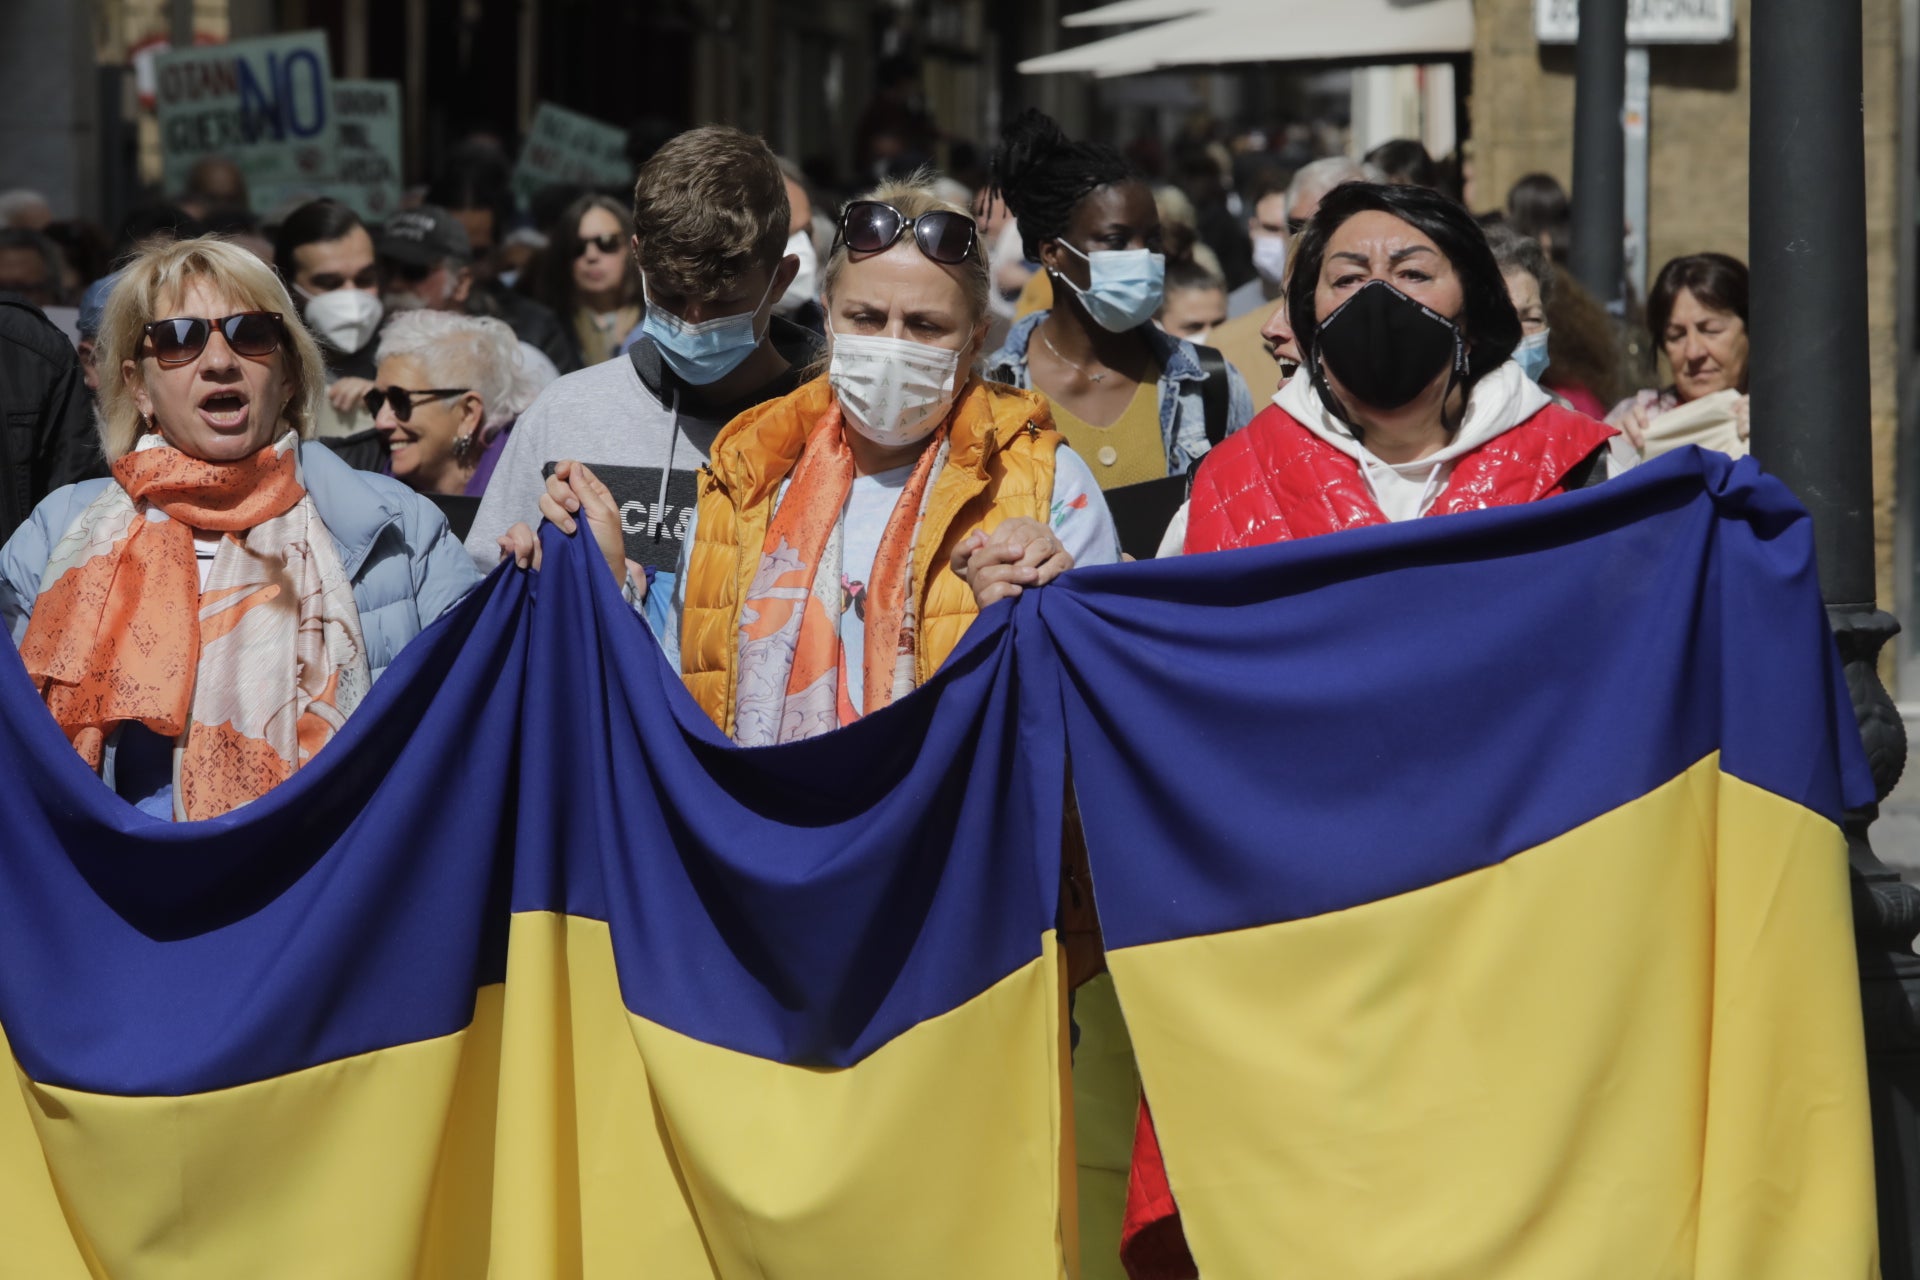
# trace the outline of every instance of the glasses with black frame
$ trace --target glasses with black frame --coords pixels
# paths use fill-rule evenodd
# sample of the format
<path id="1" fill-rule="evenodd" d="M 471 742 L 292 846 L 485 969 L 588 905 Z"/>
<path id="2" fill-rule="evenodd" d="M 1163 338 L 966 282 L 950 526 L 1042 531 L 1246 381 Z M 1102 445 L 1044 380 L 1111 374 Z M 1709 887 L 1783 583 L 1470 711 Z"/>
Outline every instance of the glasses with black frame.
<path id="1" fill-rule="evenodd" d="M 390 407 L 397 422 L 408 423 L 416 404 L 466 394 L 472 388 L 426 389 L 415 389 L 394 386 L 385 388 L 374 387 L 364 394 L 363 401 L 370 415 L 377 418 L 384 407 Z"/>
<path id="2" fill-rule="evenodd" d="M 891 205 L 876 200 L 854 200 L 841 213 L 834 244 L 845 243 L 851 252 L 866 255 L 884 252 L 910 231 L 922 254 L 933 261 L 947 265 L 964 265 L 974 252 L 979 228 L 970 215 L 940 208 L 911 219 Z"/>
<path id="3" fill-rule="evenodd" d="M 576 258 L 584 256 L 589 247 L 597 249 L 603 255 L 615 255 L 619 253 L 623 243 L 621 235 L 616 234 L 581 237 L 576 250 Z"/>
<path id="4" fill-rule="evenodd" d="M 281 313 L 262 311 L 246 311 L 214 319 L 198 317 L 174 317 L 150 322 L 144 326 L 145 337 L 155 359 L 163 366 L 176 367 L 197 359 L 205 349 L 213 331 L 217 328 L 233 352 L 244 357 L 263 358 L 278 350 L 285 333 Z"/>

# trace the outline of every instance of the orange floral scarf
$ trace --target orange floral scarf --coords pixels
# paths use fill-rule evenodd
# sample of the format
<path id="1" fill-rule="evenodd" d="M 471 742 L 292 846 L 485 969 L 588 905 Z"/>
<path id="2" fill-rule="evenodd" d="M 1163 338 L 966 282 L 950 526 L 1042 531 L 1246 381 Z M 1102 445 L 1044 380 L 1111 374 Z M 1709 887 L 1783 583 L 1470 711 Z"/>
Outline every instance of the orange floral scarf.
<path id="1" fill-rule="evenodd" d="M 228 465 L 202 461 L 167 446 L 138 448 L 113 464 L 114 482 L 75 519 L 50 556 L 19 652 L 51 712 L 82 757 L 98 771 L 108 734 L 130 721 L 175 740 L 174 817 L 195 821 L 227 812 L 286 780 L 330 739 L 370 686 L 370 673 L 350 582 L 301 478 L 297 437 L 291 432 L 251 457 Z M 193 535 L 194 530 L 223 533 L 204 590 L 199 579 Z"/>
<path id="2" fill-rule="evenodd" d="M 845 441 L 841 409 L 831 404 L 809 437 L 771 524 L 740 616 L 738 684 L 734 737 L 741 745 L 760 746 L 811 738 L 858 718 L 846 692 L 847 666 L 840 621 L 849 604 L 843 580 L 844 513 L 854 478 L 853 457 Z M 912 553 L 932 487 L 930 481 L 944 463 L 949 445 L 944 428 L 921 456 L 894 507 L 877 548 L 864 608 L 863 711 L 870 713 L 913 689 L 916 608 L 912 590 Z"/>

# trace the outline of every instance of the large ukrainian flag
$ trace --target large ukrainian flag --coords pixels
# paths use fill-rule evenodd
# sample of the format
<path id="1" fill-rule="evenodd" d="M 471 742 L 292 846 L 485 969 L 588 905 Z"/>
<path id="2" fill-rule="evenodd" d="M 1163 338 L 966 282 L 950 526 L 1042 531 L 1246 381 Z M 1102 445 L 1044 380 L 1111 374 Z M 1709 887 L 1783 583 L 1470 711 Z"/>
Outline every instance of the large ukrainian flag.
<path id="1" fill-rule="evenodd" d="M 1065 579 L 1036 604 L 1060 660 L 1068 735 L 1109 959 L 1192 1255 L 1207 1280 L 1272 1277 L 1450 1280 L 1852 1280 L 1877 1274 L 1867 1094 L 1841 811 L 1873 799 L 1816 587 L 1810 521 L 1758 467 L 1693 450 L 1586 493 L 1536 505 Z"/>
<path id="2" fill-rule="evenodd" d="M 261 801 L 207 824 L 151 822 L 110 796 L 72 754 L 16 669 L 0 671 L 0 777 L 5 777 L 5 856 L 0 858 L 0 1025 L 18 1087 L 0 1089 L 0 1277 L 641 1277 L 1060 1276 L 1073 1245 L 1064 1159 L 1062 992 L 1053 934 L 1064 757 L 1056 724 L 1027 724 L 1015 709 L 1011 632 L 985 630 L 934 689 L 825 742 L 761 752 L 733 750 L 692 705 L 583 542 L 551 539 L 540 581 L 504 573 L 410 648 L 316 764 Z"/>

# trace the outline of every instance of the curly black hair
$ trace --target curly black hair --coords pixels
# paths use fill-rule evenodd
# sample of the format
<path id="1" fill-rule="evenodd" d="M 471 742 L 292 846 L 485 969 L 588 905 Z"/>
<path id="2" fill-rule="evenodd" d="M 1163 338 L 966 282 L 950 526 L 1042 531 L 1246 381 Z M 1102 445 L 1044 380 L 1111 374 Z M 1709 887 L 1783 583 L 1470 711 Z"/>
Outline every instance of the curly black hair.
<path id="1" fill-rule="evenodd" d="M 1107 145 L 1070 140 L 1051 117 L 1031 107 L 1002 128 L 1002 140 L 991 161 L 990 186 L 1000 195 L 1018 222 L 1026 257 L 1037 261 L 1041 244 L 1065 237 L 1076 205 L 1091 192 L 1141 177 L 1119 152 Z"/>
<path id="2" fill-rule="evenodd" d="M 1312 359 L 1319 325 L 1315 312 L 1315 297 L 1328 244 L 1334 232 L 1354 215 L 1370 211 L 1385 212 L 1404 221 L 1428 237 L 1452 265 L 1462 284 L 1464 307 L 1458 323 L 1470 346 L 1467 373 L 1460 384 L 1467 393 L 1487 374 L 1508 360 L 1522 338 L 1521 324 L 1509 296 L 1500 267 L 1480 226 L 1465 208 L 1439 192 L 1417 186 L 1346 183 L 1329 193 L 1294 245 L 1294 264 L 1287 290 L 1288 315 L 1300 349 Z"/>

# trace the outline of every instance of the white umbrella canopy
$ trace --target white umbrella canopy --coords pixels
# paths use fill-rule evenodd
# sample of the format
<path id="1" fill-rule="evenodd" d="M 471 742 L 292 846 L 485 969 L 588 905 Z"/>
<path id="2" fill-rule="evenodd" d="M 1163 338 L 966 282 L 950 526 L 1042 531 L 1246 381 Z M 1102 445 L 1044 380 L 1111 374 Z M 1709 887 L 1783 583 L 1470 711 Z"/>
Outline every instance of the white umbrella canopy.
<path id="1" fill-rule="evenodd" d="M 1189 15 L 1022 62 L 1018 70 L 1029 75 L 1081 71 L 1108 78 L 1175 66 L 1334 60 L 1373 62 L 1407 61 L 1471 53 L 1474 33 L 1472 0 L 1207 0 L 1198 12 L 1190 12 L 1196 0 L 1122 0 L 1076 16 L 1082 19 L 1131 6 L 1141 16 L 1149 4 Z"/>

